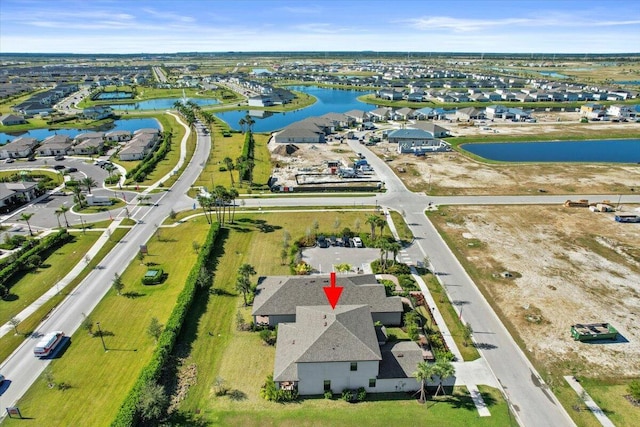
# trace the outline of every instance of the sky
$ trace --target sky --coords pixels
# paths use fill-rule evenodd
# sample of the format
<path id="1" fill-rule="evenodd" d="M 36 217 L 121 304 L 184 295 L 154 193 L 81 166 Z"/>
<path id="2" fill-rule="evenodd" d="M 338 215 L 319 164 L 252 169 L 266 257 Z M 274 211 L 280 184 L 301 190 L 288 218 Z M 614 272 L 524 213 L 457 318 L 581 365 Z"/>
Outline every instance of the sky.
<path id="1" fill-rule="evenodd" d="M 285 1 L 263 0 L 125 0 L 0 0 L 0 53 L 148 53 L 258 51 L 357 51 L 555 53 L 636 53 L 640 51 L 640 0 L 536 0 L 501 0 L 493 1 L 471 0 L 323 0 Z"/>

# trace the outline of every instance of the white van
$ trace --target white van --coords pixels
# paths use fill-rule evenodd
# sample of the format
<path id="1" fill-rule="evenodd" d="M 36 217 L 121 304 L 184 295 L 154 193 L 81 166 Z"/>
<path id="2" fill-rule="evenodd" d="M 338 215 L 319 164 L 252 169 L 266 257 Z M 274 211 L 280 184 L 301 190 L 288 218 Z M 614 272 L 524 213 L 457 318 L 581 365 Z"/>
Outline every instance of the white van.
<path id="1" fill-rule="evenodd" d="M 64 333 L 61 331 L 55 331 L 44 335 L 36 345 L 34 349 L 34 355 L 37 357 L 45 357 L 51 354 L 60 343 L 64 337 Z"/>

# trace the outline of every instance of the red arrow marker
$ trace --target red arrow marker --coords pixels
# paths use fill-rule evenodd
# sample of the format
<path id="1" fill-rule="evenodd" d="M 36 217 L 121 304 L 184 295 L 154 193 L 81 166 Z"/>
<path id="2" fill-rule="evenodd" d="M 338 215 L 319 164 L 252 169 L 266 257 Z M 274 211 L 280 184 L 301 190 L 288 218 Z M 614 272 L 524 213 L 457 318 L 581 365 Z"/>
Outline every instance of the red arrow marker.
<path id="1" fill-rule="evenodd" d="M 336 273 L 331 271 L 330 276 L 331 287 L 322 287 L 333 310 L 337 304 L 344 287 L 336 286 Z"/>

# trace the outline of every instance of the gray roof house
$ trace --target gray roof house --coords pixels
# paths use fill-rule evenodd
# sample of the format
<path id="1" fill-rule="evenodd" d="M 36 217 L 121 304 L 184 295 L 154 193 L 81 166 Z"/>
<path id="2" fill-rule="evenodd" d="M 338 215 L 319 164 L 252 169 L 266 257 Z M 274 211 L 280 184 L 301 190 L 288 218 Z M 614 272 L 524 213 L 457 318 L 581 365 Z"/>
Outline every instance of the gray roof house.
<path id="1" fill-rule="evenodd" d="M 6 114 L 1 116 L 0 117 L 0 125 L 7 126 L 27 123 L 24 117 L 12 114 Z"/>
<path id="2" fill-rule="evenodd" d="M 351 110 L 344 113 L 347 116 L 355 120 L 355 122 L 359 123 L 363 123 L 369 120 L 369 114 L 362 110 Z"/>
<path id="3" fill-rule="evenodd" d="M 328 275 L 315 275 L 313 276 L 272 276 L 262 279 L 257 286 L 252 315 L 256 324 L 267 324 L 274 326 L 282 322 L 292 322 L 296 320 L 296 307 L 301 306 L 327 305 L 326 296 L 322 288 L 329 285 L 330 279 Z M 337 275 L 336 285 L 344 287 L 340 300 L 340 304 L 368 304 L 371 308 L 371 314 L 374 321 L 379 321 L 385 325 L 400 325 L 403 307 L 400 297 L 386 297 L 384 286 L 378 283 L 374 275 L 353 275 L 347 276 Z"/>
<path id="4" fill-rule="evenodd" d="M 64 135 L 57 134 L 48 137 L 43 140 L 40 146 L 37 150 L 37 153 L 42 156 L 49 156 L 64 155 L 68 154 L 71 149 L 72 145 L 72 140 L 68 136 Z"/>
<path id="5" fill-rule="evenodd" d="M 410 376 L 422 358 L 422 354 L 416 343 L 406 342 L 402 350 L 393 352 L 393 345 L 383 343 L 383 347 L 388 347 L 382 352 L 369 306 L 340 304 L 333 309 L 327 304 L 319 306 L 299 306 L 296 310 L 296 321 L 292 323 L 283 323 L 279 324 L 273 378 L 279 388 L 286 389 L 297 389 L 300 395 L 318 395 L 328 391 L 339 393 L 345 389 L 356 389 L 362 386 L 368 392 L 411 391 L 418 389 L 418 382 Z"/>
<path id="6" fill-rule="evenodd" d="M 35 138 L 25 137 L 18 137 L 12 141 L 2 146 L 0 152 L 0 158 L 4 159 L 9 158 L 22 158 L 30 156 L 33 152 L 34 148 L 39 144 Z"/>
<path id="7" fill-rule="evenodd" d="M 451 136 L 449 130 L 441 126 L 437 125 L 432 122 L 423 122 L 419 121 L 414 123 L 406 125 L 410 128 L 421 129 L 431 133 L 435 138 L 441 138 Z"/>
<path id="8" fill-rule="evenodd" d="M 150 152 L 154 150 L 160 140 L 159 131 L 155 129 L 141 129 L 135 132 L 134 131 L 134 136 L 118 154 L 119 158 L 124 161 L 141 160 Z"/>

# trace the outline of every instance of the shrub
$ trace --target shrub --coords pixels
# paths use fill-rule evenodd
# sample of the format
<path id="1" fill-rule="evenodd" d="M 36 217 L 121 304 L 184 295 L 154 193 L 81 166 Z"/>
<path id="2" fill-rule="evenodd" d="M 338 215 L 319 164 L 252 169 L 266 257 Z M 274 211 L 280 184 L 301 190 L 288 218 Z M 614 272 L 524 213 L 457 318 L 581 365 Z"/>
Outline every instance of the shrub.
<path id="1" fill-rule="evenodd" d="M 356 397 L 357 401 L 364 401 L 366 398 L 367 393 L 364 387 L 361 387 L 357 389 L 357 392 Z"/>
<path id="2" fill-rule="evenodd" d="M 324 398 L 330 400 L 333 398 L 333 395 L 331 391 L 325 391 L 324 394 Z"/>
<path id="3" fill-rule="evenodd" d="M 627 389 L 631 396 L 636 400 L 640 400 L 640 380 L 632 380 Z"/>
<path id="4" fill-rule="evenodd" d="M 344 389 L 346 390 L 343 390 L 341 395 L 341 399 L 347 402 L 350 402 L 354 400 L 354 395 L 352 391 L 348 389 Z"/>

